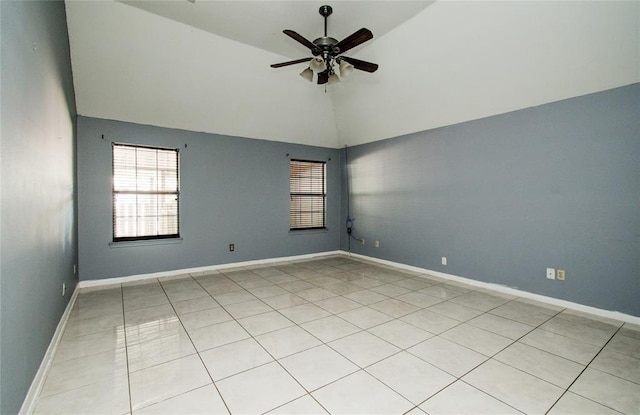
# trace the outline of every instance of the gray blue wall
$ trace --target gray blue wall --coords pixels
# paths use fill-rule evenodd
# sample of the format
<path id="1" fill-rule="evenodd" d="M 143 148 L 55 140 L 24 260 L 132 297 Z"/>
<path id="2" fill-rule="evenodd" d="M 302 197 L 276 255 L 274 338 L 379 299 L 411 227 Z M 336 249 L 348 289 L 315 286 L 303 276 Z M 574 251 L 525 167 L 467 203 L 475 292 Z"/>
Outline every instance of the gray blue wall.
<path id="1" fill-rule="evenodd" d="M 461 124 L 348 148 L 351 215 L 356 218 L 355 232 L 367 241 L 365 247 L 352 240 L 352 252 L 511 287 L 552 297 L 640 316 L 640 111 L 640 83 L 625 87 Z M 566 282 L 546 280 L 545 273 L 547 266 L 566 270 Z M 441 266 L 441 256 L 448 256 L 448 266 Z M 373 248 L 373 240 L 380 240 L 380 248 Z M 342 248 L 348 247 L 343 236 Z"/>
<path id="2" fill-rule="evenodd" d="M 73 271 L 77 250 L 75 221 L 74 148 L 75 106 L 64 3 L 49 1 L 0 1 L 1 29 L 1 113 L 0 310 L 0 410 L 1 414 L 17 414 L 76 283 Z M 62 296 L 61 288 L 64 281 L 67 285 L 66 297 Z"/>
<path id="3" fill-rule="evenodd" d="M 262 259 L 338 250 L 340 225 L 340 150 L 184 131 L 79 116 L 78 121 L 79 259 L 80 280 L 89 280 L 142 274 Z M 111 142 L 119 142 L 180 148 L 181 176 L 181 196 L 180 209 L 182 242 L 177 243 L 139 243 L 112 245 L 111 170 Z M 327 231 L 289 232 L 289 158 L 329 161 L 327 165 Z M 229 252 L 229 243 L 235 244 L 235 252 Z"/>

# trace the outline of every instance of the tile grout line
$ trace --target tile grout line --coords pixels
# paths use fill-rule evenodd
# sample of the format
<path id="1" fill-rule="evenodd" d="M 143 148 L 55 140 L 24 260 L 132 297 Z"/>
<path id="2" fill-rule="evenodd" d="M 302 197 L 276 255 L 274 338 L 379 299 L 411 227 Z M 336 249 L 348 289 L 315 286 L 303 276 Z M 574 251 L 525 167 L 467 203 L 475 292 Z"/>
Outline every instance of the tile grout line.
<path id="1" fill-rule="evenodd" d="M 125 356 L 127 367 L 127 386 L 129 402 L 129 408 L 130 414 L 133 414 L 133 402 L 131 392 L 131 381 L 130 374 L 128 349 L 127 332 L 127 326 L 125 310 L 124 287 L 121 282 L 120 287 L 122 306 L 123 332 L 124 342 Z"/>
<path id="2" fill-rule="evenodd" d="M 210 379 L 213 386 L 218 394 L 229 414 L 231 414 L 230 409 L 226 401 L 222 395 L 215 382 L 198 349 L 192 339 L 188 331 L 184 325 L 180 316 L 175 308 L 173 303 L 167 294 L 164 285 L 159 281 L 161 287 L 166 297 L 180 324 L 192 345 L 197 356 Z M 198 281 L 189 274 L 189 278 L 193 281 L 206 292 L 211 296 Z M 165 399 L 166 400 L 174 398 L 178 396 L 183 395 L 190 392 L 202 388 L 200 387 L 179 394 L 175 396 Z M 181 359 L 179 358 L 173 360 Z"/>
<path id="3" fill-rule="evenodd" d="M 610 342 L 616 334 L 620 331 L 624 324 L 623 324 L 615 331 L 600 349 L 596 354 L 585 366 L 575 378 L 571 383 L 563 392 L 560 396 L 551 406 L 545 413 L 546 414 L 552 409 L 577 381 L 598 356 Z M 606 407 L 615 411 L 615 409 L 611 408 L 603 403 L 598 402 L 591 400 L 591 399 L 578 394 L 575 394 L 598 404 Z M 596 368 L 591 370 L 597 370 Z"/>

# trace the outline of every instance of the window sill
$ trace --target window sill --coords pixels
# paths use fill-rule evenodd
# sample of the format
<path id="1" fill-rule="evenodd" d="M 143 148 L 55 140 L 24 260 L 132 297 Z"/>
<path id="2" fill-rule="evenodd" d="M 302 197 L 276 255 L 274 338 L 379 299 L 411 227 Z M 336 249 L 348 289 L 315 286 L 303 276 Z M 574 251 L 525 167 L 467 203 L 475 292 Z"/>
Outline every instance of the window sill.
<path id="1" fill-rule="evenodd" d="M 167 238 L 165 239 L 158 239 L 146 240 L 132 241 L 110 242 L 108 244 L 110 248 L 121 248 L 134 247 L 147 246 L 162 245 L 177 244 L 181 244 L 184 238 Z"/>
<path id="2" fill-rule="evenodd" d="M 303 229 L 289 230 L 289 234 L 292 235 L 300 235 L 319 234 L 323 234 L 328 233 L 329 230 L 326 228 L 322 229 Z"/>

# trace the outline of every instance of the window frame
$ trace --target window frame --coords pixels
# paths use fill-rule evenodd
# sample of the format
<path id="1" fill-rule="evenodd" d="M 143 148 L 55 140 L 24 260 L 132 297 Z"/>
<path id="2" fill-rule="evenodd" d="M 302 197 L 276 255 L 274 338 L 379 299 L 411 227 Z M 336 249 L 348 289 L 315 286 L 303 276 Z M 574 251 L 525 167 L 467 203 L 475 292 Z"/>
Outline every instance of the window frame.
<path id="1" fill-rule="evenodd" d="M 181 223 L 180 216 L 180 152 L 179 148 L 172 148 L 137 144 L 113 142 L 111 155 L 112 167 L 111 185 L 112 191 L 112 243 L 163 240 L 176 240 L 181 239 L 180 227 Z M 115 155 L 116 148 L 131 148 L 137 150 L 139 149 L 156 151 L 156 158 L 159 152 L 175 153 L 175 190 L 162 190 L 156 189 L 155 191 L 121 190 L 116 190 L 116 159 Z M 175 195 L 175 215 L 169 215 L 176 218 L 175 232 L 167 233 L 162 233 L 158 230 L 160 226 L 156 226 L 156 233 L 148 233 L 140 232 L 136 229 L 136 236 L 116 236 L 118 220 L 116 202 L 119 194 L 136 195 L 136 213 L 134 217 L 136 220 L 136 228 L 138 225 L 138 221 L 140 217 L 137 211 L 138 206 L 137 201 L 137 197 L 141 195 L 156 196 L 156 209 L 158 208 L 158 197 L 162 196 L 171 195 Z M 140 168 L 137 157 L 134 168 L 136 174 L 135 184 L 138 188 L 138 178 L 137 173 Z M 157 176 L 160 169 L 156 161 L 155 171 Z M 156 210 L 155 217 L 157 221 L 161 216 L 157 210 Z"/>
<path id="2" fill-rule="evenodd" d="M 327 217 L 327 161 L 315 160 L 295 159 L 291 158 L 289 162 L 289 231 L 294 232 L 313 230 L 327 230 Z M 294 178 L 293 173 L 293 168 L 295 163 L 315 165 L 322 165 L 322 193 L 315 191 L 303 192 L 296 192 L 292 191 L 293 182 Z M 315 221 L 313 218 L 309 219 L 310 225 L 305 227 L 301 225 L 304 221 L 299 218 L 295 221 L 293 216 L 296 212 L 298 215 L 305 214 L 309 214 L 313 216 L 314 210 L 305 211 L 300 209 L 293 209 L 293 204 L 294 198 L 299 198 L 301 197 L 322 198 L 322 225 L 314 226 Z M 292 226 L 297 223 L 299 226 Z"/>

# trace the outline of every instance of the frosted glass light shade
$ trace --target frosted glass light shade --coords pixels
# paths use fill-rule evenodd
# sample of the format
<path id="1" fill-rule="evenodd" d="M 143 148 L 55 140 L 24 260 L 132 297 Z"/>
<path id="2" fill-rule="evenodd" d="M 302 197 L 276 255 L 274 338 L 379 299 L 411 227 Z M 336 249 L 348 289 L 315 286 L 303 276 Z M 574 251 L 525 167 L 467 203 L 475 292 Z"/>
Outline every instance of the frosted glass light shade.
<path id="1" fill-rule="evenodd" d="M 322 57 L 317 56 L 310 60 L 309 67 L 313 72 L 318 73 L 325 71 L 327 67 L 326 63 Z"/>
<path id="2" fill-rule="evenodd" d="M 342 78 L 347 76 L 354 71 L 354 66 L 348 62 L 344 60 L 342 60 L 339 66 L 340 70 L 340 74 Z"/>
<path id="3" fill-rule="evenodd" d="M 313 82 L 313 80 L 314 72 L 309 68 L 307 68 L 301 72 L 300 75 L 301 76 L 305 79 L 309 81 L 309 82 Z"/>

